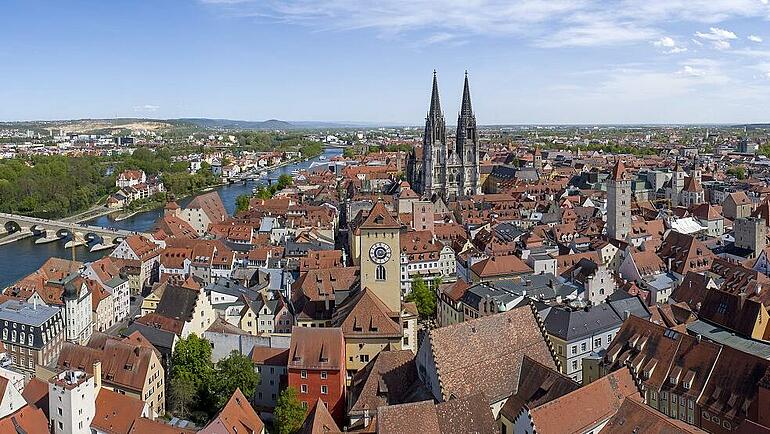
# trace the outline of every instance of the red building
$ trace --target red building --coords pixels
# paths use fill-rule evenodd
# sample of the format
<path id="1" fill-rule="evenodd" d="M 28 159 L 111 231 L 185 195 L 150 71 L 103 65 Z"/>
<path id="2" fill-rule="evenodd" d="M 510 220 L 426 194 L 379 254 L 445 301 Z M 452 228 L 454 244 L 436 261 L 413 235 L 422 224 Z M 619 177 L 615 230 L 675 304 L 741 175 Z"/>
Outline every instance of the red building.
<path id="1" fill-rule="evenodd" d="M 345 369 L 345 346 L 343 334 L 341 328 L 320 328 L 294 327 L 292 331 L 291 344 L 288 357 L 288 386 L 296 389 L 300 400 L 308 411 L 312 409 L 318 399 L 322 400 L 329 411 L 340 426 L 344 421 L 344 410 L 346 382 Z"/>

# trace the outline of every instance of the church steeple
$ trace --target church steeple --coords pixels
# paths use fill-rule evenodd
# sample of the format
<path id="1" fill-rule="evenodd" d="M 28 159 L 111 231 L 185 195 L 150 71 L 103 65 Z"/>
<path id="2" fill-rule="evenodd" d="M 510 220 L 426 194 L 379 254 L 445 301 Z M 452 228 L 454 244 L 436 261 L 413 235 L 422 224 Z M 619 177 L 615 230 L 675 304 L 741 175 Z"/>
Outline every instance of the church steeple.
<path id="1" fill-rule="evenodd" d="M 432 92 L 430 105 L 428 115 L 428 117 L 434 119 L 442 116 L 440 104 L 439 93 L 437 81 L 437 74 L 434 68 L 433 75 Z"/>
<path id="2" fill-rule="evenodd" d="M 469 86 L 467 69 L 465 72 L 464 85 L 460 114 L 460 118 L 466 117 L 473 116 Z"/>

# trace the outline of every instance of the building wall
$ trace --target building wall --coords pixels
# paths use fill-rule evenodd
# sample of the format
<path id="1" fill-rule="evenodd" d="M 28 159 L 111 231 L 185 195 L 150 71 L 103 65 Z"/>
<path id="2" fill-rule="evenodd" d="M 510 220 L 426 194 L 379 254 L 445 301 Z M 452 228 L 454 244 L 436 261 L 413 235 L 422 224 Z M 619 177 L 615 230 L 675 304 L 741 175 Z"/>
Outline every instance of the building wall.
<path id="1" fill-rule="evenodd" d="M 548 335 L 554 346 L 560 365 L 560 372 L 568 376 L 579 383 L 583 383 L 583 359 L 588 356 L 593 352 L 598 352 L 606 349 L 619 330 L 619 326 L 604 331 L 598 332 L 580 339 L 567 342 L 560 338 L 549 333 Z"/>
<path id="2" fill-rule="evenodd" d="M 324 370 L 302 369 L 288 368 L 288 386 L 296 389 L 300 401 L 306 409 L 306 414 L 311 410 L 313 405 L 319 398 L 322 399 L 332 415 L 339 424 L 344 418 L 345 404 L 344 399 L 346 379 L 343 370 Z M 322 393 L 324 385 L 326 393 Z"/>
<path id="3" fill-rule="evenodd" d="M 80 345 L 85 345 L 91 337 L 93 330 L 92 301 L 92 293 L 84 286 L 81 292 L 82 295 L 76 299 L 64 299 L 65 304 L 64 309 L 64 319 L 66 327 L 66 338 L 67 340 Z"/>
<path id="4" fill-rule="evenodd" d="M 443 398 L 434 358 L 432 352 L 432 345 L 430 337 L 429 337 L 423 341 L 417 353 L 415 361 L 418 371 L 418 376 L 427 389 L 431 391 L 435 399 L 440 402 L 443 401 Z"/>
<path id="5" fill-rule="evenodd" d="M 49 382 L 49 411 L 52 433 L 57 434 L 91 434 L 90 424 L 95 414 L 95 387 L 93 377 L 90 376 L 75 387 L 63 387 Z M 80 371 L 80 375 L 87 375 Z"/>
<path id="6" fill-rule="evenodd" d="M 630 181 L 608 181 L 607 204 L 607 235 L 616 239 L 625 240 L 630 231 L 631 223 L 631 214 L 630 210 L 631 200 L 631 188 Z"/>
<path id="7" fill-rule="evenodd" d="M 255 367 L 260 376 L 260 382 L 256 388 L 253 401 L 256 406 L 274 408 L 281 390 L 281 381 L 287 377 L 287 366 L 256 364 Z"/>
<path id="8" fill-rule="evenodd" d="M 352 338 L 346 335 L 345 340 L 346 354 L 347 358 L 345 362 L 348 378 L 352 378 L 352 375 L 362 369 L 384 349 L 389 345 L 392 350 L 401 350 L 402 339 L 364 338 L 366 339 L 356 338 Z"/>
<path id="9" fill-rule="evenodd" d="M 3 394 L 0 398 L 0 418 L 4 418 L 8 415 L 17 411 L 27 404 L 25 400 L 21 394 L 19 389 L 9 381 L 9 384 L 7 385 Z"/>
<path id="10" fill-rule="evenodd" d="M 362 228 L 361 233 L 361 288 L 369 287 L 392 312 L 399 312 L 401 304 L 400 253 L 400 244 L 399 229 L 366 230 Z M 389 260 L 382 265 L 385 269 L 385 279 L 377 279 L 376 272 L 378 265 L 373 262 L 370 257 L 371 246 L 380 242 L 385 243 L 390 247 L 391 253 Z"/>

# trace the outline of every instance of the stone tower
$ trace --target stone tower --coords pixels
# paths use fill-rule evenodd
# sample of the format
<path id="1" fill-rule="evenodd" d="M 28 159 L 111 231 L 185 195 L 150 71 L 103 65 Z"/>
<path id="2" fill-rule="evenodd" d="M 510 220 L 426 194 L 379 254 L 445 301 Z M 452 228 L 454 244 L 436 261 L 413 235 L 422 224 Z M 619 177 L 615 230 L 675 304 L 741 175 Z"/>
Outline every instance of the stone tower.
<path id="1" fill-rule="evenodd" d="M 436 72 L 434 69 L 431 99 L 426 121 L 423 140 L 423 153 L 421 193 L 428 195 L 437 193 L 443 196 L 447 152 L 446 129 L 445 121 L 440 104 Z"/>
<path id="2" fill-rule="evenodd" d="M 681 200 L 681 193 L 685 186 L 685 182 L 686 172 L 682 168 L 678 162 L 677 163 L 674 169 L 673 176 L 671 182 L 671 207 L 675 207 L 679 205 Z"/>
<path id="3" fill-rule="evenodd" d="M 608 237 L 619 240 L 625 241 L 630 231 L 631 223 L 631 214 L 630 210 L 631 200 L 631 183 L 622 161 L 617 161 L 615 165 L 608 181 L 607 200 L 607 233 Z"/>
<path id="4" fill-rule="evenodd" d="M 388 212 L 383 202 L 378 201 L 372 208 L 369 214 L 360 227 L 361 261 L 361 288 L 369 288 L 393 312 L 400 312 L 401 306 L 400 255 L 400 223 Z"/>
<path id="5" fill-rule="evenodd" d="M 461 184 L 456 192 L 461 196 L 479 194 L 479 167 L 478 136 L 476 121 L 472 108 L 467 71 L 465 71 L 464 85 L 460 112 L 458 116 L 456 139 L 456 153 L 460 160 L 462 168 L 460 173 L 462 177 Z"/>

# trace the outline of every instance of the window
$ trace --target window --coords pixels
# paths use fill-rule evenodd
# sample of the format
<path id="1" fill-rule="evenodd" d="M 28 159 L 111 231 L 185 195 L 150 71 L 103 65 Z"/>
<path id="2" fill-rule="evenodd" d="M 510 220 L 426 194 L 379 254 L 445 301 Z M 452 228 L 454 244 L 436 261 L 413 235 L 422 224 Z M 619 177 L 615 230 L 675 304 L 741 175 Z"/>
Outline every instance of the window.
<path id="1" fill-rule="evenodd" d="M 306 401 L 302 401 L 302 407 L 305 409 L 309 408 L 308 407 L 308 403 Z"/>
<path id="2" fill-rule="evenodd" d="M 302 370 L 301 373 L 301 378 L 306 379 L 308 375 L 306 370 Z"/>
<path id="3" fill-rule="evenodd" d="M 571 349 L 571 353 L 574 355 L 577 354 L 577 346 L 575 346 L 573 345 Z"/>
<path id="4" fill-rule="evenodd" d="M 594 342 L 594 347 L 600 347 L 601 345 L 601 340 L 602 342 L 601 338 L 596 338 Z"/>
<path id="5" fill-rule="evenodd" d="M 607 343 L 609 344 L 612 340 L 612 334 L 608 334 L 607 337 Z"/>
<path id="6" fill-rule="evenodd" d="M 584 342 L 582 343 L 581 344 L 581 351 L 584 351 L 582 352 L 586 351 L 586 343 Z"/>
<path id="7" fill-rule="evenodd" d="M 376 280 L 386 280 L 386 272 L 384 266 L 380 265 L 378 265 L 376 269 Z"/>
<path id="8" fill-rule="evenodd" d="M 328 378 L 328 375 L 327 371 L 321 371 L 320 378 L 325 380 L 326 379 Z"/>
<path id="9" fill-rule="evenodd" d="M 328 386 L 324 385 L 322 385 L 321 388 L 321 394 L 328 394 Z"/>
<path id="10" fill-rule="evenodd" d="M 574 361 L 573 359 L 572 364 L 572 369 L 575 370 L 577 369 L 577 361 Z"/>
<path id="11" fill-rule="evenodd" d="M 369 361 L 369 355 L 365 354 L 363 354 L 359 356 L 361 362 L 364 363 L 368 363 Z"/>
<path id="12" fill-rule="evenodd" d="M 301 393 L 305 394 L 308 393 L 308 385 L 306 384 L 302 384 L 301 387 Z"/>

